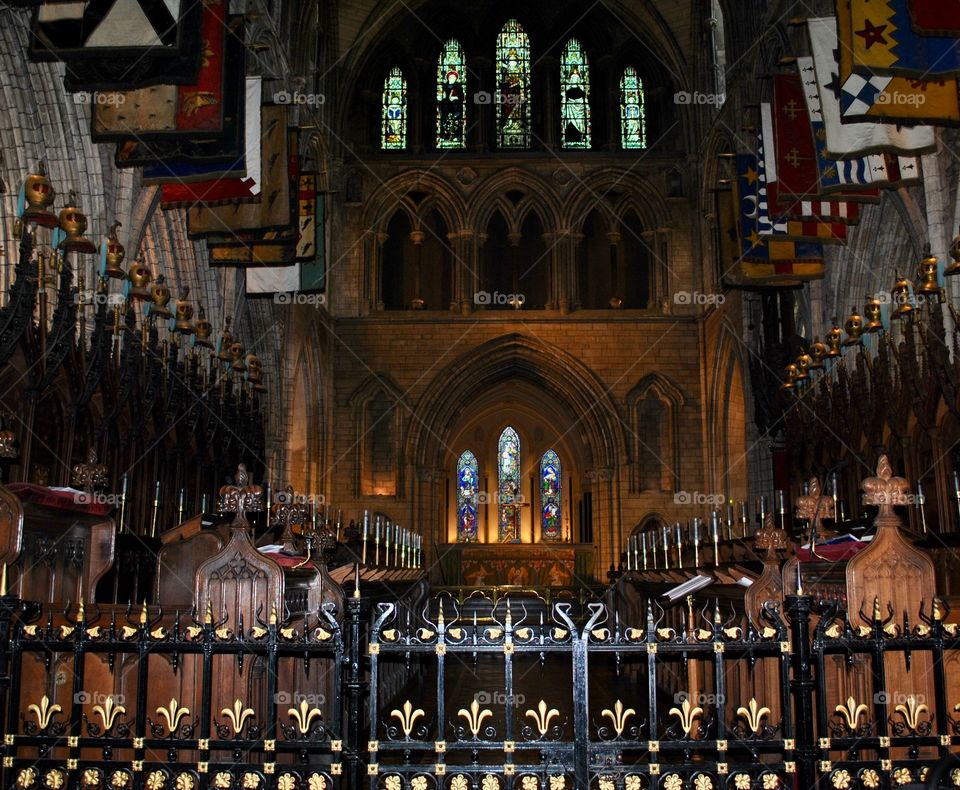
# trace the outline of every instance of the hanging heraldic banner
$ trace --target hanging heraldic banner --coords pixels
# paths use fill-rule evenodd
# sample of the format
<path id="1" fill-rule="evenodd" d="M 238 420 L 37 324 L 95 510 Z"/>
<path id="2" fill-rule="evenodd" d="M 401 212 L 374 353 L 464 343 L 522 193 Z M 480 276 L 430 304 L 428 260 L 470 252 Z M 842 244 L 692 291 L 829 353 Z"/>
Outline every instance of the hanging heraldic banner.
<path id="1" fill-rule="evenodd" d="M 243 63 L 243 22 L 234 22 L 228 29 L 225 4 L 220 0 L 210 0 L 204 8 L 202 26 L 202 63 L 197 82 L 189 85 L 159 85 L 123 92 L 98 93 L 93 104 L 91 137 L 96 142 L 116 141 L 124 138 L 149 139 L 188 133 L 194 138 L 219 136 L 223 133 L 225 97 L 228 77 L 233 81 L 231 89 L 236 90 Z M 228 30 L 232 38 L 232 61 L 228 70 L 225 52 Z"/>
<path id="2" fill-rule="evenodd" d="M 66 66 L 64 83 L 67 91 L 122 90 L 161 84 L 189 84 L 197 81 L 201 63 L 201 22 L 204 0 L 88 0 L 84 2 L 42 2 L 33 14 L 27 55 L 34 61 L 63 61 Z"/>

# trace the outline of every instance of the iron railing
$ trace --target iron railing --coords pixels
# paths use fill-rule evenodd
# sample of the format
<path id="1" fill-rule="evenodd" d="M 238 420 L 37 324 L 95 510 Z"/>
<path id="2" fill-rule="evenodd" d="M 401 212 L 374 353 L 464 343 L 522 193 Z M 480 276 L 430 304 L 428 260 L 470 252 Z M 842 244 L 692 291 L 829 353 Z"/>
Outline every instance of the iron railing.
<path id="1" fill-rule="evenodd" d="M 792 787 L 832 790 L 888 790 L 924 780 L 930 767 L 960 744 L 960 722 L 951 706 L 959 687 L 947 668 L 960 659 L 960 632 L 940 606 L 914 626 L 881 619 L 879 610 L 855 618 L 796 594 L 779 606 L 768 602 L 758 623 L 710 608 L 676 629 L 653 604 L 640 626 L 624 624 L 603 602 L 587 603 L 582 618 L 564 601 L 526 620 L 505 605 L 492 605 L 490 618 L 473 620 L 448 603 L 416 614 L 402 602 L 347 598 L 342 613 L 329 605 L 315 613 L 285 618 L 259 611 L 250 623 L 230 623 L 213 613 L 163 614 L 159 609 L 49 612 L 11 596 L 0 598 L 0 712 L 3 724 L 1 783 L 4 790 L 460 790 L 770 790 Z M 903 701 L 888 696 L 893 663 L 910 684 L 933 689 L 930 699 L 902 688 Z M 847 684 L 831 680 L 839 667 L 859 671 L 870 699 L 857 699 Z M 947 772 L 944 781 L 960 787 L 960 772 Z M 534 694 L 530 672 L 545 680 Z"/>

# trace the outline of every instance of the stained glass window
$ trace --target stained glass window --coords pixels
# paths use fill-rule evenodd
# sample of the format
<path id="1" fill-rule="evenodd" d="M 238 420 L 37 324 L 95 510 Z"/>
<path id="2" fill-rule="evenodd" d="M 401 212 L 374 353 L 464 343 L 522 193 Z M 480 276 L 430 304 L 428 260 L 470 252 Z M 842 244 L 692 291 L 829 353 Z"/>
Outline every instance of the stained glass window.
<path id="1" fill-rule="evenodd" d="M 585 54 L 579 41 L 571 38 L 564 48 L 561 61 L 561 138 L 563 147 L 586 149 L 590 148 L 591 124 L 589 100 L 589 65 Z"/>
<path id="2" fill-rule="evenodd" d="M 463 542 L 476 542 L 478 535 L 478 466 L 477 459 L 471 451 L 467 450 L 462 453 L 458 461 L 457 470 L 457 540 Z"/>
<path id="3" fill-rule="evenodd" d="M 466 67 L 462 48 L 457 41 L 451 39 L 446 42 L 439 57 L 437 79 L 437 147 L 441 149 L 462 149 L 465 145 L 466 121 L 466 102 L 467 92 Z"/>
<path id="4" fill-rule="evenodd" d="M 406 148 L 407 116 L 407 84 L 400 67 L 393 67 L 385 79 L 382 100 L 382 149 L 387 150 L 402 150 Z"/>
<path id="5" fill-rule="evenodd" d="M 520 442 L 516 431 L 511 427 L 507 427 L 501 434 L 498 445 L 498 516 L 498 537 L 500 542 L 520 542 L 520 505 L 522 501 L 520 490 Z"/>
<path id="6" fill-rule="evenodd" d="M 496 68 L 497 76 L 496 105 L 498 140 L 499 147 L 506 149 L 528 148 L 530 144 L 530 120 L 531 116 L 530 99 L 530 53 L 528 36 L 516 20 L 508 20 L 497 39 L 496 52 Z"/>
<path id="7" fill-rule="evenodd" d="M 621 124 L 621 132 L 622 148 L 627 149 L 641 149 L 646 147 L 646 136 L 643 83 L 634 67 L 628 66 L 625 70 L 620 82 Z"/>
<path id="8" fill-rule="evenodd" d="M 561 465 L 557 453 L 551 449 L 542 456 L 540 463 L 541 508 L 541 533 L 543 541 L 556 541 L 562 539 L 561 502 Z"/>

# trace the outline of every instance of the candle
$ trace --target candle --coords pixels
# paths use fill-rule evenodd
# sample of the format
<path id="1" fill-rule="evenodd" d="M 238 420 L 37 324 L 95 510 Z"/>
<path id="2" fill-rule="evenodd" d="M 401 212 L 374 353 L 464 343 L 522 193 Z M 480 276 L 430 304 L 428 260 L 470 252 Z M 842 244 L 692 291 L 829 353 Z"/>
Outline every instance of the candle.
<path id="1" fill-rule="evenodd" d="M 648 564 L 646 532 L 641 533 L 642 556 L 643 560 L 643 570 L 647 570 Z"/>
<path id="2" fill-rule="evenodd" d="M 385 565 L 389 566 L 390 562 L 391 530 L 390 520 L 386 519 L 384 525 L 385 560 L 384 561 Z"/>
<path id="3" fill-rule="evenodd" d="M 695 555 L 695 568 L 699 569 L 699 544 L 700 536 L 699 523 L 700 521 L 698 517 L 694 517 L 692 526 L 693 534 L 693 543 Z"/>
<path id="4" fill-rule="evenodd" d="M 761 495 L 759 502 L 759 520 L 761 529 L 765 523 L 766 509 L 767 504 L 765 495 Z"/>
<path id="5" fill-rule="evenodd" d="M 362 563 L 366 566 L 368 536 L 369 528 L 369 516 L 368 511 L 364 510 L 364 526 L 362 540 Z"/>
<path id="6" fill-rule="evenodd" d="M 639 570 L 639 559 L 640 539 L 640 535 L 633 535 L 633 550 L 634 554 L 633 561 L 634 570 Z"/>
<path id="7" fill-rule="evenodd" d="M 835 523 L 837 523 L 844 520 L 842 514 L 842 509 L 839 502 L 839 493 L 838 476 L 836 472 L 833 472 L 831 476 L 832 490 L 832 496 L 834 504 L 834 517 Z"/>
<path id="8" fill-rule="evenodd" d="M 675 525 L 675 544 L 677 555 L 677 567 L 682 569 L 683 565 L 682 560 L 682 550 L 683 540 L 681 524 L 678 521 Z"/>
<path id="9" fill-rule="evenodd" d="M 339 544 L 340 538 L 340 534 L 342 522 L 342 509 L 338 509 L 337 514 L 336 530 L 335 539 Z"/>
<path id="10" fill-rule="evenodd" d="M 120 521 L 120 533 L 125 532 L 126 525 L 125 524 L 125 507 L 127 494 L 128 478 L 128 474 L 125 472 L 122 477 L 121 496 L 119 519 Z"/>
<path id="11" fill-rule="evenodd" d="M 185 489 L 181 488 L 179 492 L 178 499 L 178 524 L 183 522 L 183 516 L 185 505 Z"/>
<path id="12" fill-rule="evenodd" d="M 960 476 L 958 476 L 958 471 L 953 472 L 954 491 L 958 512 L 958 524 L 960 524 Z"/>
<path id="13" fill-rule="evenodd" d="M 745 500 L 741 500 L 740 504 L 741 514 L 742 538 L 746 538 L 749 518 L 748 507 Z"/>
<path id="14" fill-rule="evenodd" d="M 728 502 L 726 518 L 727 536 L 727 541 L 732 541 L 733 537 L 734 508 L 734 502 L 731 498 Z"/>
<path id="15" fill-rule="evenodd" d="M 924 535 L 928 532 L 925 516 L 925 498 L 922 486 L 922 481 L 918 479 L 917 486 L 917 496 L 916 500 L 918 509 L 919 509 L 922 528 Z"/>
<path id="16" fill-rule="evenodd" d="M 628 572 L 634 570 L 632 566 L 632 552 L 633 536 L 628 536 L 625 553 L 626 553 L 626 568 Z"/>
<path id="17" fill-rule="evenodd" d="M 379 565 L 379 548 L 381 536 L 380 533 L 380 517 L 377 516 L 375 524 L 374 538 L 375 550 L 374 566 Z"/>
<path id="18" fill-rule="evenodd" d="M 160 502 L 160 481 L 156 480 L 155 498 L 153 504 L 153 510 L 151 528 L 150 537 L 156 537 L 157 521 L 158 513 Z"/>
<path id="19" fill-rule="evenodd" d="M 201 496 L 201 514 L 206 513 L 208 506 L 208 496 L 206 492 Z"/>
<path id="20" fill-rule="evenodd" d="M 394 558 L 394 564 L 395 566 L 400 564 L 400 526 L 395 524 Z"/>
<path id="21" fill-rule="evenodd" d="M 670 569 L 669 546 L 669 529 L 665 525 L 662 529 L 662 544 L 664 559 L 664 569 Z"/>
<path id="22" fill-rule="evenodd" d="M 713 511 L 711 515 L 711 529 L 714 552 L 714 556 L 713 560 L 715 565 L 719 565 L 719 552 L 718 548 L 719 534 L 719 525 L 720 515 L 718 511 Z"/>

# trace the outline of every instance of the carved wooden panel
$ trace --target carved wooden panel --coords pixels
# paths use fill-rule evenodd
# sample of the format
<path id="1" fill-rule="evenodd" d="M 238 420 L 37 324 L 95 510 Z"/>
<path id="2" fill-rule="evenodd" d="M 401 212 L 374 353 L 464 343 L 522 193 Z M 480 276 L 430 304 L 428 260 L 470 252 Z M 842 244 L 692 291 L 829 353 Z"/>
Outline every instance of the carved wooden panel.
<path id="1" fill-rule="evenodd" d="M 200 613 L 205 612 L 209 605 L 213 613 L 213 618 L 216 623 L 226 615 L 228 628 L 237 629 L 241 613 L 246 627 L 253 625 L 255 615 L 259 611 L 263 619 L 269 617 L 272 605 L 276 605 L 278 613 L 283 605 L 284 581 L 282 569 L 276 562 L 260 553 L 253 544 L 247 528 L 232 529 L 231 539 L 221 551 L 201 564 L 196 574 L 194 599 Z"/>
<path id="2" fill-rule="evenodd" d="M 197 571 L 202 564 L 222 550 L 225 542 L 217 531 L 212 530 L 197 533 L 186 539 L 167 543 L 158 552 L 154 602 L 160 603 L 167 609 L 178 606 L 185 611 L 193 605 Z"/>

